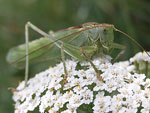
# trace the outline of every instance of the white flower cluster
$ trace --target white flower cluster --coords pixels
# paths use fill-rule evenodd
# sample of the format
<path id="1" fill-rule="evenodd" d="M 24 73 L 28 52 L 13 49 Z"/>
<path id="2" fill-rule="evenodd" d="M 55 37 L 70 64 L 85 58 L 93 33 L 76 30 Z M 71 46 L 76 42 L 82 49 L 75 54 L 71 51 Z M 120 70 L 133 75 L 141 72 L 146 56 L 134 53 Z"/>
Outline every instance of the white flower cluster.
<path id="1" fill-rule="evenodd" d="M 24 89 L 24 81 L 20 83 L 17 88 L 18 92 L 14 92 L 13 99 L 15 102 L 15 113 L 26 113 L 29 111 L 33 111 L 37 108 L 39 112 L 44 113 L 46 112 L 51 113 L 92 113 L 90 112 L 97 113 L 135 113 L 139 112 L 144 113 L 150 113 L 150 78 L 145 78 L 145 74 L 138 74 L 134 72 L 134 66 L 129 64 L 129 61 L 122 62 L 111 64 L 109 58 L 100 58 L 93 60 L 93 62 L 97 69 L 100 70 L 103 81 L 98 80 L 96 73 L 90 63 L 86 62 L 78 63 L 77 61 L 69 60 L 66 61 L 66 65 L 68 73 L 66 84 L 62 87 L 64 72 L 63 64 L 61 63 L 52 68 L 50 68 L 45 71 L 38 74 L 33 78 L 28 81 L 28 86 Z"/>
<path id="2" fill-rule="evenodd" d="M 130 62 L 135 62 L 135 61 L 139 63 L 139 62 L 144 61 L 146 62 L 146 60 L 149 64 L 150 62 L 150 56 L 148 56 L 147 53 L 150 55 L 150 52 L 147 52 L 146 54 L 145 50 L 144 52 L 140 52 L 136 54 L 133 58 L 130 59 Z"/>
<path id="3" fill-rule="evenodd" d="M 139 73 L 143 73 L 147 76 L 146 77 L 150 78 L 150 52 L 145 53 L 147 52 L 140 52 L 138 53 L 134 56 L 134 57 L 130 59 L 130 62 L 134 64 L 135 66 L 135 70 Z"/>

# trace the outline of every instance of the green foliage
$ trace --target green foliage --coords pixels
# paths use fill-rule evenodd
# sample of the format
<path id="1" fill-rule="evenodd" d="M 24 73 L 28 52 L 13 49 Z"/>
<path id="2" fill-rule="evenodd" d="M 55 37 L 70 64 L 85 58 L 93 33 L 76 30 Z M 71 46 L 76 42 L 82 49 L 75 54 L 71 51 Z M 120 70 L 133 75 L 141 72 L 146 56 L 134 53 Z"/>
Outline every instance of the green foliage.
<path id="1" fill-rule="evenodd" d="M 150 2 L 147 0 L 87 0 L 69 0 L 71 1 L 65 0 L 42 0 L 44 1 L 38 0 L 0 0 L 0 60 L 0 68 L 4 67 L 7 63 L 6 62 L 6 54 L 11 47 L 24 43 L 24 26 L 27 21 L 31 21 L 34 24 L 42 29 L 47 32 L 52 29 L 55 30 L 63 29 L 71 26 L 78 25 L 88 22 L 109 23 L 115 25 L 119 29 L 126 32 L 130 35 L 142 45 L 146 50 L 150 50 L 150 31 L 149 33 L 150 25 Z M 24 74 L 24 70 L 19 70 L 19 71 L 12 67 L 10 67 L 0 71 L 0 88 L 1 92 L 0 97 L 0 111 L 4 113 L 8 113 L 13 112 L 13 107 L 11 106 L 12 102 L 11 97 L 11 93 L 6 89 L 11 86 L 15 87 L 17 82 L 15 81 L 23 80 Z M 136 44 L 135 44 L 124 36 L 117 33 L 114 41 L 127 46 L 126 53 L 120 59 L 126 59 L 135 54 L 139 49 Z M 43 64 L 37 65 L 36 68 L 33 65 L 31 74 L 36 73 L 44 69 L 52 63 L 48 62 L 47 61 L 47 65 Z M 40 36 L 34 32 L 30 32 L 31 40 L 35 39 Z"/>

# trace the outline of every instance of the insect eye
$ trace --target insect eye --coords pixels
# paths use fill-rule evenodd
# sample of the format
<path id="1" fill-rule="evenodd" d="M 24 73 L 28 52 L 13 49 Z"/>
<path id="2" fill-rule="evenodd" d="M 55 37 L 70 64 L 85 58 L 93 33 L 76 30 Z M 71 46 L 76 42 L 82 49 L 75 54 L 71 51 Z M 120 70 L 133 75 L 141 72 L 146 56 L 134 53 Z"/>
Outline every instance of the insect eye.
<path id="1" fill-rule="evenodd" d="M 105 27 L 103 30 L 105 33 L 107 31 Z"/>

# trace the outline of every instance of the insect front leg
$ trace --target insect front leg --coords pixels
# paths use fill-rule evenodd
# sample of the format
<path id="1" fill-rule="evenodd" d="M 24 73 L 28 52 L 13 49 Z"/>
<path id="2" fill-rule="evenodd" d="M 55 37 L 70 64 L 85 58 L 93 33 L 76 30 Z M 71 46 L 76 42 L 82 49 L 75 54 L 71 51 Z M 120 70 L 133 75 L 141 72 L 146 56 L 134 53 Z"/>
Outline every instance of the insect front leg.
<path id="1" fill-rule="evenodd" d="M 65 74 L 62 86 L 64 86 L 66 82 L 68 74 L 66 67 L 65 59 L 64 50 L 63 46 L 64 46 L 62 43 L 61 48 L 61 56 L 64 68 L 64 72 Z"/>
<path id="2" fill-rule="evenodd" d="M 96 48 L 95 45 L 88 46 L 78 47 L 77 47 L 66 43 L 65 42 L 63 47 L 65 52 L 66 49 L 67 52 L 66 52 L 69 56 L 70 55 L 75 58 L 82 61 L 83 60 L 88 60 L 94 69 L 96 73 L 97 78 L 101 81 L 102 81 L 102 77 L 100 75 L 102 72 L 99 71 L 93 63 L 89 57 L 89 56 L 93 56 L 97 50 L 97 46 Z"/>
<path id="3" fill-rule="evenodd" d="M 121 49 L 120 53 L 118 53 L 118 54 L 112 62 L 115 62 L 119 57 L 123 55 L 126 49 L 126 46 L 116 43 L 112 43 L 111 46 L 111 48 L 114 48 Z"/>
<path id="4" fill-rule="evenodd" d="M 85 53 L 83 49 L 84 48 L 80 48 L 81 53 L 82 53 L 86 60 L 88 60 L 95 71 L 96 73 L 96 75 L 99 81 L 103 81 L 101 75 L 99 74 L 103 73 L 99 71 L 91 60 Z"/>

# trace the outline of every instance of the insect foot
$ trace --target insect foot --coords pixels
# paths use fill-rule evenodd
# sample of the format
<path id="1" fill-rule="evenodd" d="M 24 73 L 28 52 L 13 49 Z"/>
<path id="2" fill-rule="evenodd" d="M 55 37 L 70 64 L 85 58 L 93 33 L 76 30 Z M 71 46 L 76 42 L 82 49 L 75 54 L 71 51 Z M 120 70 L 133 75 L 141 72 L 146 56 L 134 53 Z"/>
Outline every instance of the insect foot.
<path id="1" fill-rule="evenodd" d="M 67 82 L 67 76 L 69 75 L 65 74 L 64 79 L 62 85 L 63 88 L 64 86 Z"/>
<path id="2" fill-rule="evenodd" d="M 10 89 L 12 93 L 20 91 L 14 88 L 10 88 L 12 87 L 8 88 L 9 91 Z"/>
<path id="3" fill-rule="evenodd" d="M 112 64 L 108 56 L 104 56 L 104 58 L 99 57 L 91 61 L 97 69 L 101 71 L 101 74 L 95 72 L 94 68 L 89 61 L 85 61 L 81 62 L 73 60 L 66 60 L 65 62 L 68 74 L 66 81 L 63 88 L 61 83 L 64 79 L 64 67 L 63 62 L 40 73 L 35 75 L 36 76 L 28 80 L 28 86 L 24 89 L 24 81 L 20 83 L 16 90 L 13 94 L 13 99 L 16 104 L 14 104 L 15 109 L 15 113 L 26 113 L 29 111 L 34 111 L 38 109 L 40 113 L 46 112 L 59 113 L 74 113 L 78 112 L 93 113 L 118 112 L 123 112 L 124 108 L 128 113 L 134 111 L 136 112 L 139 108 L 143 113 L 150 112 L 150 106 L 149 99 L 150 101 L 149 88 L 150 84 L 149 79 L 144 73 L 140 74 L 137 72 L 135 67 L 131 62 L 139 61 L 141 59 L 145 59 L 144 53 L 140 53 L 128 61 L 124 61 Z M 148 58 L 146 61 L 150 61 L 149 56 Z"/>
<path id="4" fill-rule="evenodd" d="M 101 75 L 98 73 L 96 73 L 97 78 L 99 81 L 103 81 Z"/>

